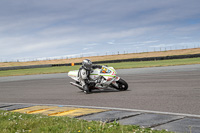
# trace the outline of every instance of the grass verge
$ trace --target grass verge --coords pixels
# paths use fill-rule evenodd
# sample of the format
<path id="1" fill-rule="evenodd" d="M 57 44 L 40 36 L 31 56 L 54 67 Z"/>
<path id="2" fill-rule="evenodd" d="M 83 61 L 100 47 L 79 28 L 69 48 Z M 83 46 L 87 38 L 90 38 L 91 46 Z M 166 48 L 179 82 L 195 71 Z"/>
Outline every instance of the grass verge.
<path id="1" fill-rule="evenodd" d="M 178 59 L 168 60 L 150 61 L 132 62 L 113 63 L 107 63 L 106 65 L 114 67 L 116 69 L 124 69 L 135 68 L 152 67 L 168 66 L 183 65 L 196 64 L 200 64 L 200 58 L 190 58 L 186 59 Z M 14 70 L 0 71 L 0 77 L 9 76 L 25 75 L 42 74 L 59 73 L 65 73 L 71 70 L 75 70 L 79 69 L 80 66 L 63 66 L 59 67 L 56 67 L 42 68 L 24 69 Z"/>
<path id="2" fill-rule="evenodd" d="M 92 121 L 90 122 L 73 118 L 65 117 L 51 117 L 37 114 L 39 115 L 24 114 L 5 111 L 0 111 L 0 131 L 3 133 L 18 133 L 23 132 L 30 133 L 28 132 L 34 133 L 45 132 L 43 133 L 53 132 L 53 133 L 57 132 L 62 133 L 170 133 L 165 130 L 160 131 L 156 130 L 153 130 L 149 128 L 140 128 L 139 126 L 129 125 L 122 125 L 116 122 L 109 123 L 105 123 L 96 121 Z"/>

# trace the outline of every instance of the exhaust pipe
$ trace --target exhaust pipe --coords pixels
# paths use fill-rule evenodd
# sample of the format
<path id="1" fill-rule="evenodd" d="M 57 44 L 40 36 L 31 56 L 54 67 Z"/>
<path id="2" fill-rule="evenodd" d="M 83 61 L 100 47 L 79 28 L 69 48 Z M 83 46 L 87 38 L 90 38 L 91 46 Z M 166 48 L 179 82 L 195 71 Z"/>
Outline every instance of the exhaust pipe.
<path id="1" fill-rule="evenodd" d="M 77 87 L 82 90 L 83 90 L 83 87 L 80 85 L 76 83 L 72 82 L 70 82 L 70 84 Z"/>

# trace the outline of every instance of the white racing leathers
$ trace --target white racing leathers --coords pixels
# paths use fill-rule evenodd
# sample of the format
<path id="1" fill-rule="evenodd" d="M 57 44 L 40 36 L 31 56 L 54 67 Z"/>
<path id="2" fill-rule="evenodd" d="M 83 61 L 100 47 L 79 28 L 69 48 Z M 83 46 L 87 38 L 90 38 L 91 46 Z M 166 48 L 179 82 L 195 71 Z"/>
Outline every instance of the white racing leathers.
<path id="1" fill-rule="evenodd" d="M 79 69 L 79 75 L 78 73 L 79 79 L 79 81 L 81 84 L 85 93 L 88 93 L 90 91 L 88 87 L 88 84 L 91 82 L 89 77 L 90 73 L 90 71 L 85 69 L 82 67 Z M 92 69 L 96 69 L 97 68 L 101 69 L 103 67 L 100 65 L 92 65 Z"/>
<path id="2" fill-rule="evenodd" d="M 87 86 L 86 82 L 88 82 L 89 78 L 88 80 L 89 75 L 89 71 L 85 70 L 87 69 L 81 68 L 80 67 L 79 74 L 79 81 L 81 84 L 83 88 L 86 84 Z"/>
<path id="3" fill-rule="evenodd" d="M 104 66 L 100 66 L 96 68 L 92 67 L 92 70 L 88 71 L 89 70 L 85 70 L 82 66 L 79 70 L 68 71 L 68 76 L 74 80 L 76 82 L 70 82 L 70 84 L 74 86 L 79 88 L 79 89 L 84 91 L 86 93 L 96 89 L 105 89 L 107 88 L 112 89 L 116 89 L 120 91 L 124 91 L 128 89 L 128 85 L 126 81 L 116 75 L 117 74 L 116 70 L 112 67 Z"/>

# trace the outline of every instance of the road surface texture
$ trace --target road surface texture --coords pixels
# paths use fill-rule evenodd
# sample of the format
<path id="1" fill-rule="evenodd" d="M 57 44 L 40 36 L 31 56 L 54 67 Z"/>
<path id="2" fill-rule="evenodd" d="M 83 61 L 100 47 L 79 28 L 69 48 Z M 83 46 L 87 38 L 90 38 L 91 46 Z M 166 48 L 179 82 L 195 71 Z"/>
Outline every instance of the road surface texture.
<path id="1" fill-rule="evenodd" d="M 94 91 L 92 94 L 85 94 L 77 88 L 70 85 L 69 82 L 74 80 L 67 77 L 67 73 L 59 74 L 34 75 L 26 76 L 0 77 L 0 110 L 7 110 L 19 112 L 24 112 L 26 110 L 32 112 L 44 111 L 40 113 L 47 115 L 56 113 L 72 117 L 88 120 L 92 120 L 111 121 L 118 120 L 119 123 L 126 125 L 137 125 L 159 129 L 167 129 L 170 131 L 199 133 L 200 131 L 200 77 L 200 65 L 186 65 L 184 66 L 158 67 L 152 68 L 122 69 L 118 70 L 118 75 L 127 81 L 129 85 L 129 90 L 120 92 L 115 90 L 108 90 L 110 89 Z M 74 107 L 77 108 L 69 114 L 68 110 L 74 109 Z M 58 113 L 59 111 L 63 113 Z"/>
<path id="2" fill-rule="evenodd" d="M 70 85 L 69 82 L 73 80 L 68 77 L 67 73 L 59 74 L 34 75 L 26 76 L 0 77 L 0 102 L 11 103 L 30 103 L 51 104 L 74 105 L 96 106 L 103 107 L 109 107 L 124 108 L 145 110 L 149 110 L 165 112 L 183 113 L 190 114 L 200 115 L 200 65 L 186 65 L 184 66 L 156 67 L 152 68 L 122 69 L 117 71 L 119 76 L 126 80 L 129 85 L 128 91 L 124 91 L 120 92 L 113 90 L 107 90 L 95 91 L 94 93 L 87 95 L 75 87 Z"/>

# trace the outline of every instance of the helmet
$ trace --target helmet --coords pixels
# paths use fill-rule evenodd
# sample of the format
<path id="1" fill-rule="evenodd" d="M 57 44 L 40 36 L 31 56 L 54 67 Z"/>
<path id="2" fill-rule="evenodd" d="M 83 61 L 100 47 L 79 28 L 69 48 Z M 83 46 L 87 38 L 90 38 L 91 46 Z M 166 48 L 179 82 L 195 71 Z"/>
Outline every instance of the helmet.
<path id="1" fill-rule="evenodd" d="M 84 59 L 82 63 L 83 68 L 87 70 L 91 70 L 92 66 L 92 62 L 88 59 Z"/>

